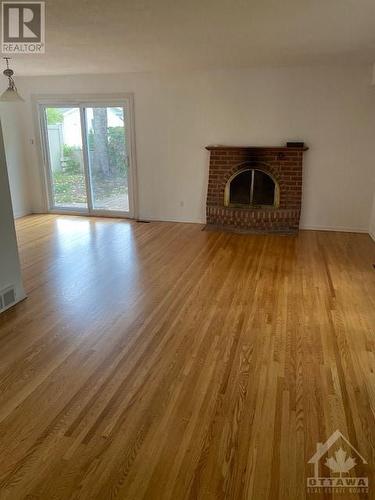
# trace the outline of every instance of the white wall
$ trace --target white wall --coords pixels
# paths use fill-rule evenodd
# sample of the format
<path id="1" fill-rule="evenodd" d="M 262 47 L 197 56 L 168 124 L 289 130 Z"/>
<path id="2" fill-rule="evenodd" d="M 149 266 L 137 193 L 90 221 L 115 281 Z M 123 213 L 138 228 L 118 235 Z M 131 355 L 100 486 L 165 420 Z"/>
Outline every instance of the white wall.
<path id="1" fill-rule="evenodd" d="M 22 300 L 25 296 L 22 284 L 18 254 L 16 236 L 14 226 L 13 217 L 7 172 L 5 155 L 2 134 L 0 125 L 0 291 L 9 286 L 14 286 L 16 291 L 16 297 L 17 301 Z"/>
<path id="2" fill-rule="evenodd" d="M 24 107 L 22 103 L 0 103 L 0 113 L 3 131 L 3 137 L 5 148 L 12 201 L 13 211 L 15 217 L 20 217 L 31 212 L 31 204 L 29 196 L 29 184 L 26 161 L 25 160 L 25 146 L 24 148 L 25 132 L 23 122 Z"/>
<path id="3" fill-rule="evenodd" d="M 374 193 L 372 209 L 370 217 L 369 232 L 370 235 L 373 239 L 375 242 L 375 193 Z"/>
<path id="4" fill-rule="evenodd" d="M 208 154 L 204 147 L 209 144 L 248 145 L 283 145 L 288 140 L 303 140 L 310 148 L 305 157 L 302 227 L 368 231 L 373 192 L 371 183 L 373 148 L 375 125 L 375 88 L 371 86 L 371 67 L 354 66 L 350 67 L 326 67 L 220 70 L 179 73 L 17 78 L 18 87 L 27 99 L 24 120 L 29 131 L 27 156 L 29 163 L 32 208 L 36 211 L 43 211 L 43 192 L 36 147 L 30 145 L 30 140 L 35 138 L 30 100 L 30 94 L 134 92 L 139 186 L 139 215 L 143 218 L 200 222 L 204 221 L 208 166 Z"/>

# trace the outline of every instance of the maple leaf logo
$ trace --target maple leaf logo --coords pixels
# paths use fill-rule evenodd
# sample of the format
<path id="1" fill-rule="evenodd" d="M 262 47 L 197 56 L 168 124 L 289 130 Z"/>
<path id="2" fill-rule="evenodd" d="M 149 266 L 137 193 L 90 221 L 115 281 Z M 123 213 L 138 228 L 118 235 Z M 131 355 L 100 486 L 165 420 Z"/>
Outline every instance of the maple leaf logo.
<path id="1" fill-rule="evenodd" d="M 331 457 L 326 459 L 325 464 L 328 467 L 335 473 L 343 474 L 349 472 L 356 464 L 356 460 L 351 457 L 346 458 L 347 454 L 341 447 L 339 450 L 335 452 L 335 458 Z"/>

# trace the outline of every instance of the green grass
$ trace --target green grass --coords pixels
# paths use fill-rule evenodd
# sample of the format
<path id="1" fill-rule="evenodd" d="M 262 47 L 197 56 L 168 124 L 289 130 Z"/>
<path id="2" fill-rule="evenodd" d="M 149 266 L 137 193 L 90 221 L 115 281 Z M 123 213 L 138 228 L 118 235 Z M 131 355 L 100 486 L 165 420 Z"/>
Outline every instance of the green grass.
<path id="1" fill-rule="evenodd" d="M 54 172 L 53 176 L 54 184 L 54 193 L 55 203 L 58 205 L 65 204 L 65 205 L 81 203 L 86 203 L 86 188 L 84 175 L 81 173 Z M 105 178 L 94 176 L 92 183 L 95 191 L 95 195 L 97 199 L 104 199 L 113 196 L 127 194 L 127 188 L 124 184 L 124 177 L 109 178 Z"/>

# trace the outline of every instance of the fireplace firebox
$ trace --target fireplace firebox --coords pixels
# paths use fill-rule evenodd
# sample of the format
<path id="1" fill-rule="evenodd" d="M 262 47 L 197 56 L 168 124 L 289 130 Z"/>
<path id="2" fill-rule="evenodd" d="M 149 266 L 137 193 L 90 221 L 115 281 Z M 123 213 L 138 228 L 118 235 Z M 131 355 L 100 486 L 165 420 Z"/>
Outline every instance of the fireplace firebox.
<path id="1" fill-rule="evenodd" d="M 212 227 L 253 232 L 297 232 L 299 225 L 302 190 L 302 169 L 303 153 L 309 148 L 303 147 L 241 147 L 207 146 L 210 153 L 209 176 L 206 211 L 208 228 Z"/>
<path id="2" fill-rule="evenodd" d="M 258 169 L 245 168 L 234 174 L 227 182 L 225 190 L 225 198 L 224 202 L 225 206 L 242 207 L 260 207 L 264 206 L 268 207 L 277 206 L 278 202 L 278 184 L 270 174 Z"/>

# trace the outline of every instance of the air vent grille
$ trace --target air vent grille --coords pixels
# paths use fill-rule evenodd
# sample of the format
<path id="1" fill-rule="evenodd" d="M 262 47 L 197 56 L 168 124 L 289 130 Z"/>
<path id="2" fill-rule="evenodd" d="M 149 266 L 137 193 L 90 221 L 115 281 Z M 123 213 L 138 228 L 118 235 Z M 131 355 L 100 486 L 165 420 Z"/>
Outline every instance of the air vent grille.
<path id="1" fill-rule="evenodd" d="M 16 302 L 16 297 L 15 290 L 12 286 L 0 291 L 0 311 L 9 307 Z"/>

